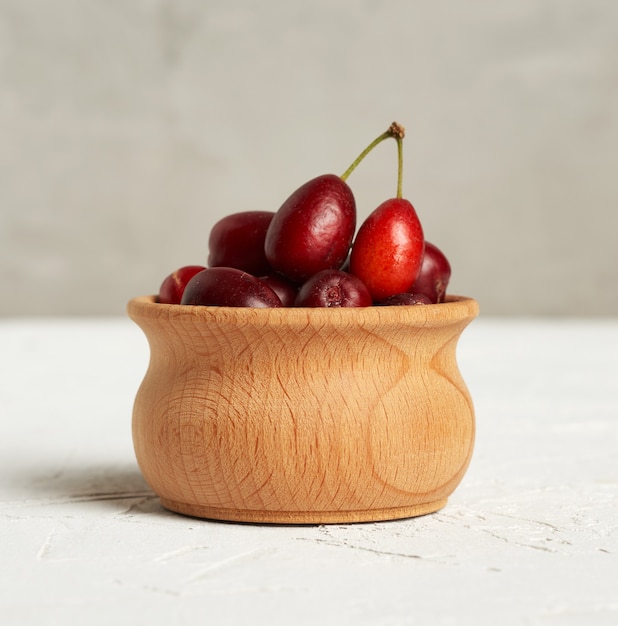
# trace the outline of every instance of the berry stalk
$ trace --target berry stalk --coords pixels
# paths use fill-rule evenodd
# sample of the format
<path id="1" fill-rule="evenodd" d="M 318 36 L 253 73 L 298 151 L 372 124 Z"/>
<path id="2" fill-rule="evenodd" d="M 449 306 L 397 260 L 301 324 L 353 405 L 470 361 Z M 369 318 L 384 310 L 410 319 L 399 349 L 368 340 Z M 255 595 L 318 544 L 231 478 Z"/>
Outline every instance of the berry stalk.
<path id="1" fill-rule="evenodd" d="M 403 168 L 403 135 L 398 135 L 395 137 L 397 141 L 398 155 L 398 167 L 397 190 L 396 197 L 400 199 L 402 196 L 402 190 Z"/>
<path id="2" fill-rule="evenodd" d="M 393 122 L 387 130 L 375 139 L 365 148 L 340 177 L 344 182 L 368 154 L 378 145 L 383 141 L 389 138 L 395 138 L 398 144 L 399 161 L 398 184 L 398 197 L 401 197 L 402 162 L 402 142 L 405 135 L 405 128 L 396 122 Z"/>

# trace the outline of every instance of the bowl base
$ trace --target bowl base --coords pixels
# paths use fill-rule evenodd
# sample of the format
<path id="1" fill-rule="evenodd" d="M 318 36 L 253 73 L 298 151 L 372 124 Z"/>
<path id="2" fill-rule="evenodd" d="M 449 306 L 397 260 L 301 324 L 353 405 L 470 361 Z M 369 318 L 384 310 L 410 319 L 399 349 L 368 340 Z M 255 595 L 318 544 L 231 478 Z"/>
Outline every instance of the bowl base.
<path id="1" fill-rule="evenodd" d="M 193 517 L 223 521 L 265 524 L 331 524 L 385 521 L 415 517 L 432 513 L 437 511 L 446 505 L 448 498 L 444 498 L 439 500 L 400 507 L 377 509 L 330 511 L 280 511 L 235 509 L 214 507 L 178 502 L 164 498 L 160 498 L 162 506 L 171 511 Z"/>

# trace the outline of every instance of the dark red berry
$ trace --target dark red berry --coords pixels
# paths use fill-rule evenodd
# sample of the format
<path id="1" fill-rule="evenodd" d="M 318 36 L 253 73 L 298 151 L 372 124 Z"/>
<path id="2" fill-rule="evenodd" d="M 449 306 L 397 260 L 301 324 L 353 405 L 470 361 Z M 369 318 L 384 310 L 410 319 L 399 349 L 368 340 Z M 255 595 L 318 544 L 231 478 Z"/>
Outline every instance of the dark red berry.
<path id="1" fill-rule="evenodd" d="M 176 270 L 164 279 L 160 287 L 157 302 L 164 304 L 180 304 L 186 285 L 196 274 L 205 269 L 205 267 L 198 265 L 184 266 Z"/>
<path id="2" fill-rule="evenodd" d="M 295 306 L 302 307 L 364 307 L 372 305 L 372 298 L 367 288 L 360 279 L 342 271 L 332 269 L 319 272 L 306 281 L 301 287 L 295 301 Z"/>
<path id="3" fill-rule="evenodd" d="M 276 213 L 266 233 L 265 250 L 267 260 L 274 270 L 296 283 L 303 282 L 316 273 L 325 269 L 339 269 L 347 257 L 356 227 L 356 210 L 354 197 L 350 188 L 340 177 L 333 174 L 326 174 L 310 180 L 295 191 L 283 204 Z"/>
<path id="4" fill-rule="evenodd" d="M 279 275 L 273 274 L 268 274 L 268 275 L 260 277 L 260 280 L 269 286 L 279 297 L 284 307 L 293 306 L 294 301 L 298 292 L 298 286 Z"/>
<path id="5" fill-rule="evenodd" d="M 181 303 L 187 305 L 242 307 L 253 307 L 262 308 L 282 306 L 280 299 L 270 287 L 254 276 L 236 268 L 216 267 L 204 270 L 193 277 L 186 286 Z"/>
<path id="6" fill-rule="evenodd" d="M 209 267 L 233 267 L 257 276 L 268 273 L 271 269 L 265 257 L 264 246 L 266 232 L 274 215 L 274 212 L 258 211 L 248 211 L 229 215 L 218 221 L 211 230 L 209 237 L 209 252 L 208 263 Z"/>
<path id="7" fill-rule="evenodd" d="M 422 294 L 407 293 L 396 294 L 379 303 L 380 305 L 389 306 L 423 305 L 432 304 L 432 301 L 426 296 Z"/>
<path id="8" fill-rule="evenodd" d="M 451 274 L 451 267 L 446 257 L 438 247 L 426 241 L 424 253 L 419 273 L 414 283 L 410 289 L 411 293 L 418 293 L 426 295 L 432 303 L 436 303 L 443 302 Z"/>

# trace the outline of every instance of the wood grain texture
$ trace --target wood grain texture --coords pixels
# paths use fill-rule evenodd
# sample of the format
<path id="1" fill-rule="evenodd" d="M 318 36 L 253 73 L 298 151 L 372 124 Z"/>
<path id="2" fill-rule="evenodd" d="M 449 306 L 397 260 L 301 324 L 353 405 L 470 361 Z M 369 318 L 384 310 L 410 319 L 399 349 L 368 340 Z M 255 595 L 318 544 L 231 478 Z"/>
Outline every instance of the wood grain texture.
<path id="1" fill-rule="evenodd" d="M 262 309 L 160 305 L 151 296 L 130 300 L 127 311 L 149 339 L 151 362 L 136 397 L 133 414 L 133 437 L 136 456 L 144 477 L 168 509 L 199 517 L 265 523 L 336 523 L 392 519 L 429 513 L 441 508 L 463 477 L 472 455 L 475 423 L 472 401 L 456 364 L 456 345 L 461 332 L 479 312 L 475 300 L 453 296 L 445 304 L 413 307 L 370 307 L 362 309 Z"/>

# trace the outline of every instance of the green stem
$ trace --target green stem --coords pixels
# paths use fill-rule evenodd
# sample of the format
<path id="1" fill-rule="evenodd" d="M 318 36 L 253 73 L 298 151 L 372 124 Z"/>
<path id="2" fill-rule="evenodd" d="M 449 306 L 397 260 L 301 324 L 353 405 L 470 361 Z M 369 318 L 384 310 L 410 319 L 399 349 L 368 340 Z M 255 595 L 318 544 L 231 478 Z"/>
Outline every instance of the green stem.
<path id="1" fill-rule="evenodd" d="M 396 122 L 393 122 L 387 131 L 384 132 L 371 142 L 359 155 L 349 167 L 341 176 L 342 181 L 346 181 L 347 179 L 360 163 L 376 146 L 386 139 L 393 137 L 397 140 L 399 153 L 399 173 L 398 194 L 401 194 L 402 160 L 402 150 L 401 146 L 403 138 L 405 134 L 405 129 Z"/>
<path id="2" fill-rule="evenodd" d="M 365 157 L 380 143 L 384 140 L 392 136 L 390 132 L 386 131 L 369 144 L 359 155 L 353 162 L 345 172 L 341 175 L 341 179 L 345 181 Z"/>
<path id="3" fill-rule="evenodd" d="M 396 136 L 398 151 L 398 170 L 397 189 L 397 193 L 396 197 L 401 200 L 402 196 L 402 189 L 403 167 L 403 137 L 398 135 Z"/>

